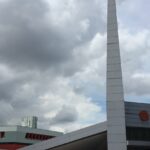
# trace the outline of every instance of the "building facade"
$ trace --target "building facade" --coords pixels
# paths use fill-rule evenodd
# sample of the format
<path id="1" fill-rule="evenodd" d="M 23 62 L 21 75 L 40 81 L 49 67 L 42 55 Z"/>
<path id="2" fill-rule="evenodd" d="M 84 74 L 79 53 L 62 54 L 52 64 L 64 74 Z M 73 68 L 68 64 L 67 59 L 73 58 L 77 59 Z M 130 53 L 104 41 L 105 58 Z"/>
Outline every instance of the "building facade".
<path id="1" fill-rule="evenodd" d="M 31 145 L 46 140 L 62 135 L 62 133 L 48 130 L 40 129 L 37 128 L 37 117 L 25 117 L 23 120 L 23 125 L 25 126 L 0 126 L 0 149 L 11 150 L 15 150 L 19 148 Z M 25 124 L 24 122 L 25 120 Z"/>
<path id="2" fill-rule="evenodd" d="M 69 133 L 41 142 L 19 149 L 22 150 L 108 150 L 108 141 L 107 143 L 108 131 L 107 122 L 103 122 L 86 128 Z M 128 150 L 150 150 L 150 104 L 139 103 L 129 102 L 125 102 L 125 112 L 126 132 L 126 146 Z M 122 147 L 121 149 L 118 150 L 122 150 Z M 115 119 L 114 122 L 116 121 Z"/>

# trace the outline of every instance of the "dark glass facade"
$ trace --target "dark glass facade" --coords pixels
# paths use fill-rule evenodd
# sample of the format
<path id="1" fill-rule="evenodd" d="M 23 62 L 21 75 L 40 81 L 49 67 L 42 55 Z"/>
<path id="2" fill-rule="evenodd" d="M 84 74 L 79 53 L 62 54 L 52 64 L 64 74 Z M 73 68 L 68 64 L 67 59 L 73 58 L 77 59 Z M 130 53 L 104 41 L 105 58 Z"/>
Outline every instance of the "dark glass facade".
<path id="1" fill-rule="evenodd" d="M 140 128 L 136 127 L 138 128 L 134 127 L 127 127 L 127 140 L 138 141 L 150 141 L 150 128 Z"/>

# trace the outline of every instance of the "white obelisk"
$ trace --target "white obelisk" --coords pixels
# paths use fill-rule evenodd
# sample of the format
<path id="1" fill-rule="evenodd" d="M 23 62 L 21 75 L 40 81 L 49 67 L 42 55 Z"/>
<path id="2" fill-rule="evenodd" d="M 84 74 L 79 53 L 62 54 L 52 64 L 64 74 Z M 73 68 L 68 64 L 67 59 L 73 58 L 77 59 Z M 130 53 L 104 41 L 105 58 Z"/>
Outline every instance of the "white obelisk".
<path id="1" fill-rule="evenodd" d="M 107 136 L 108 150 L 127 150 L 126 139 L 126 133 L 125 116 L 124 95 L 122 77 L 121 61 L 120 56 L 119 40 L 118 35 L 118 28 L 116 10 L 116 1 L 114 0 L 108 0 L 108 4 L 107 23 Z"/>

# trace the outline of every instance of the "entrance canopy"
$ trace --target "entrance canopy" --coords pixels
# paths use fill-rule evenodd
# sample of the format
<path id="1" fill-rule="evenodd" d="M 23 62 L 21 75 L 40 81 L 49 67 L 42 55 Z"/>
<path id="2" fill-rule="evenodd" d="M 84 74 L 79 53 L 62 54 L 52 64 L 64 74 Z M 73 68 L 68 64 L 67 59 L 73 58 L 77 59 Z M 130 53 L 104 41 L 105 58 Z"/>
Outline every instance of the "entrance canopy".
<path id="1" fill-rule="evenodd" d="M 32 149 L 39 150 L 84 150 L 82 149 L 91 150 L 98 150 L 99 147 L 102 150 L 106 150 L 107 141 L 106 128 L 106 122 L 104 122 L 102 123 L 96 124 L 96 125 L 85 128 L 80 130 L 63 135 L 49 140 L 38 143 L 37 144 L 22 148 L 19 150 L 34 150 Z"/>

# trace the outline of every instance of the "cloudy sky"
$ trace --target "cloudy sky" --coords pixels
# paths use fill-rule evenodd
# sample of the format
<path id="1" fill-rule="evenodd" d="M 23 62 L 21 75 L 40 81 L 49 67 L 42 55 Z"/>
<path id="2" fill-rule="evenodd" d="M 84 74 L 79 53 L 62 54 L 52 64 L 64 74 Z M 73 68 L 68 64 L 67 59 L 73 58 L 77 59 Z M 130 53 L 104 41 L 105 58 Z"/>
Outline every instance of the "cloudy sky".
<path id="1" fill-rule="evenodd" d="M 66 132 L 74 130 L 106 120 L 105 105 L 105 99 L 106 45 L 106 0 L 0 0 L 0 91 L 0 125 L 6 125 L 19 124 L 22 117 L 35 115 L 39 117 L 39 128 L 51 129 Z M 149 19 L 150 9 L 150 0 L 117 0 L 118 16 L 122 61 L 125 95 L 125 99 L 129 101 L 146 102 L 150 102 L 150 41 L 150 23 Z"/>

